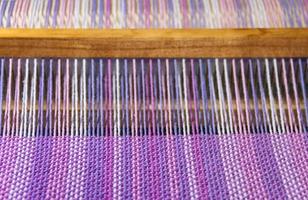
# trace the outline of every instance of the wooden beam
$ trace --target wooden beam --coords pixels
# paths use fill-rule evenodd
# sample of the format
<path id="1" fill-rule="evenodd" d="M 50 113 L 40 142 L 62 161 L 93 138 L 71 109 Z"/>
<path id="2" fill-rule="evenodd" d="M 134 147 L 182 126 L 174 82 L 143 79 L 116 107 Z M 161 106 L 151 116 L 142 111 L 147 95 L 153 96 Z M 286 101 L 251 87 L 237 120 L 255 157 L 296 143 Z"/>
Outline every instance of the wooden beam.
<path id="1" fill-rule="evenodd" d="M 159 57 L 163 58 L 172 57 L 187 57 L 191 58 L 202 57 L 288 57 L 308 57 L 308 29 L 164 29 L 152 30 L 129 29 L 116 30 L 80 29 L 0 29 L 0 56 L 17 57 L 127 57 L 142 58 Z"/>

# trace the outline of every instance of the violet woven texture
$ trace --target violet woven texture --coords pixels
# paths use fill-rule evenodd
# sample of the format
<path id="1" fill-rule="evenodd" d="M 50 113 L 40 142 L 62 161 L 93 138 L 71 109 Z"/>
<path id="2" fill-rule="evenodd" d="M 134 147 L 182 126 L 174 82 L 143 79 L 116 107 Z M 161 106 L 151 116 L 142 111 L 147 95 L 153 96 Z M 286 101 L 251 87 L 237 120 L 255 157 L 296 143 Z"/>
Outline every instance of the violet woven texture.
<path id="1" fill-rule="evenodd" d="M 308 189 L 307 180 L 308 162 L 307 151 L 308 139 L 307 134 L 294 134 L 288 133 L 281 135 L 259 134 L 219 135 L 169 136 L 81 137 L 7 137 L 1 138 L 0 193 L 2 199 L 113 199 L 254 199 L 306 199 Z"/>

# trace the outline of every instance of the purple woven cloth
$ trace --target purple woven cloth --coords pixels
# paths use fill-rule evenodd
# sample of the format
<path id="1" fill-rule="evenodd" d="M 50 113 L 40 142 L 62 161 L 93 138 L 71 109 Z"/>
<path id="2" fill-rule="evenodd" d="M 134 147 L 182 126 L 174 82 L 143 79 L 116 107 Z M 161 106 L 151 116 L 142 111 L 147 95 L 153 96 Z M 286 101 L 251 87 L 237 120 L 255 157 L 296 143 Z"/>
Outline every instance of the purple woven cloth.
<path id="1" fill-rule="evenodd" d="M 216 199 L 265 199 L 284 199 L 289 198 L 304 199 L 308 194 L 308 156 L 307 152 L 308 138 L 307 134 L 294 134 L 272 135 L 261 134 L 257 135 L 209 136 L 179 136 L 105 137 L 4 137 L 0 138 L 0 183 L 0 199 L 73 199 L 77 198 L 92 199 L 109 199 L 113 198 L 134 199 L 203 199 L 207 198 Z"/>

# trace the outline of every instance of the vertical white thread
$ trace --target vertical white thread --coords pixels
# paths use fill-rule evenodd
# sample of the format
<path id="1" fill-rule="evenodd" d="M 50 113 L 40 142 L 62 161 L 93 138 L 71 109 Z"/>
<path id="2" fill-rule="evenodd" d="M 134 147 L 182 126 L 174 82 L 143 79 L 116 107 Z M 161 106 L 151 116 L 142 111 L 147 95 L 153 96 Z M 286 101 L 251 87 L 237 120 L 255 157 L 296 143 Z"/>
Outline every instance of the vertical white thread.
<path id="1" fill-rule="evenodd" d="M 57 121 L 58 119 L 57 123 L 58 127 L 57 125 L 57 134 L 60 134 L 61 132 L 61 94 L 62 86 L 61 81 L 62 83 L 61 74 L 61 61 L 62 60 L 58 59 L 58 69 L 56 70 L 58 70 L 57 74 L 58 72 L 57 83 L 58 85 L 56 89 L 57 91 L 57 118 L 58 116 Z"/>
<path id="2" fill-rule="evenodd" d="M 245 108 L 246 118 L 246 126 L 248 126 L 244 128 L 247 128 L 248 132 L 246 131 L 244 132 L 249 133 L 249 131 L 251 131 L 250 125 L 249 112 L 248 93 L 247 95 L 246 80 L 244 70 L 244 62 L 242 58 L 240 61 L 241 69 L 241 73 L 243 89 L 244 97 Z"/>
<path id="3" fill-rule="evenodd" d="M 70 71 L 69 73 L 70 66 L 69 59 L 67 59 L 66 62 L 66 81 L 65 79 L 66 85 L 66 101 L 65 105 L 66 109 L 65 113 L 66 115 L 66 134 L 69 134 L 69 129 L 70 125 L 69 120 L 69 107 L 70 103 L 69 92 L 70 84 L 69 86 Z"/>
<path id="4" fill-rule="evenodd" d="M 19 127 L 19 112 L 20 114 L 19 105 L 19 90 L 20 86 L 21 66 L 21 61 L 22 60 L 18 59 L 17 74 L 17 78 L 15 88 L 15 97 L 14 104 L 15 102 L 14 109 L 14 117 L 13 115 L 14 122 L 12 130 L 13 130 L 13 134 L 16 136 L 18 135 Z"/>
<path id="5" fill-rule="evenodd" d="M 183 133 L 185 137 L 187 134 L 186 130 L 185 115 L 183 108 L 185 109 L 183 103 L 182 86 L 181 79 L 181 75 L 178 69 L 178 66 L 176 66 L 177 74 L 176 74 L 178 81 L 178 89 L 179 93 L 180 105 L 176 105 L 179 107 L 180 107 L 180 112 L 182 120 L 183 126 Z M 181 126 L 180 123 L 179 126 Z"/>
<path id="6" fill-rule="evenodd" d="M 128 82 L 129 88 L 129 96 L 130 94 L 129 103 L 129 110 L 131 114 L 130 113 L 131 117 L 130 115 L 131 118 L 130 120 L 131 126 L 131 130 L 132 136 L 136 136 L 135 128 L 134 119 L 134 112 L 132 108 L 133 106 L 133 91 L 132 84 L 133 86 L 132 81 L 132 76 L 130 72 L 131 71 L 128 71 L 129 83 Z"/>
<path id="7" fill-rule="evenodd" d="M 28 136 L 35 136 L 35 132 L 36 118 L 36 113 L 35 109 L 36 105 L 36 91 L 37 73 L 37 59 L 34 59 L 34 66 L 32 78 L 30 92 L 31 90 L 30 99 L 30 120 L 29 120 L 31 123 L 28 130 L 30 135 Z"/>
<path id="8" fill-rule="evenodd" d="M 277 65 L 277 59 L 274 59 L 274 63 L 275 77 L 277 91 L 278 95 L 278 99 L 280 114 L 280 125 L 283 133 L 285 133 L 285 124 L 284 120 L 285 116 L 284 115 L 284 111 L 282 99 L 280 88 L 278 72 Z"/>
<path id="9" fill-rule="evenodd" d="M 28 85 L 29 67 L 29 61 L 30 60 L 26 59 L 25 70 L 25 77 L 23 83 L 23 91 L 22 104 L 21 123 L 20 136 L 26 136 L 27 132 L 27 124 L 28 126 L 27 117 L 27 113 L 28 89 Z"/>
<path id="10" fill-rule="evenodd" d="M 83 116 L 83 128 L 82 132 L 83 136 L 86 136 L 87 128 L 87 108 L 86 91 L 86 59 L 83 59 L 82 74 L 82 104 L 83 114 L 82 112 Z"/>
<path id="11" fill-rule="evenodd" d="M 213 71 L 211 63 L 211 60 L 208 60 L 209 77 L 211 98 L 211 106 L 212 106 L 214 111 L 214 115 L 216 122 L 211 123 L 217 125 L 217 131 L 219 135 L 221 134 L 221 130 L 220 125 L 221 125 L 219 121 L 218 111 L 216 103 L 215 86 L 214 87 L 213 75 Z M 216 131 L 214 130 L 213 130 L 214 132 Z"/>
<path id="12" fill-rule="evenodd" d="M 228 60 L 224 59 L 224 70 L 226 86 L 227 95 L 228 107 L 229 120 L 230 132 L 228 130 L 228 133 L 235 133 L 233 132 L 232 113 L 232 95 L 230 89 L 229 79 L 229 75 L 227 67 L 228 67 L 227 65 L 227 61 Z"/>
<path id="13" fill-rule="evenodd" d="M 13 58 L 9 59 L 9 71 L 6 95 L 6 102 L 5 115 L 4 119 L 5 121 L 3 133 L 6 137 L 7 136 L 10 134 L 11 127 L 11 103 L 12 79 L 12 75 L 13 77 L 12 72 L 13 74 L 12 69 L 13 66 L 12 62 L 13 60 L 11 59 Z M 1 111 L 2 113 L 2 109 L 1 107 Z"/>
<path id="14" fill-rule="evenodd" d="M 302 127 L 301 114 L 299 104 L 297 88 L 296 83 L 295 77 L 294 66 L 293 60 L 292 58 L 290 59 L 291 69 L 292 81 L 294 94 L 296 107 L 297 113 L 297 117 L 298 123 L 297 123 L 298 128 L 296 130 L 300 129 L 299 130 L 299 133 L 302 133 Z"/>
<path id="15" fill-rule="evenodd" d="M 225 133 L 225 128 L 224 111 L 224 101 L 223 90 L 221 81 L 221 77 L 219 67 L 219 60 L 217 59 L 215 59 L 216 71 L 217 84 L 218 88 L 219 101 L 221 124 L 222 129 L 222 133 Z"/>
<path id="16" fill-rule="evenodd" d="M 273 131 L 272 133 L 277 133 L 276 129 L 275 116 L 275 107 L 274 100 L 272 92 L 272 88 L 270 78 L 269 63 L 268 59 L 265 59 L 266 73 L 267 83 L 269 95 L 270 104 L 271 112 L 272 123 Z"/>
<path id="17" fill-rule="evenodd" d="M 234 82 L 235 94 L 236 101 L 237 117 L 237 124 L 235 128 L 237 133 L 243 133 L 242 126 L 243 121 L 242 118 L 242 112 L 240 99 L 238 86 L 236 70 L 236 66 L 235 59 L 233 59 L 232 62 L 233 78 Z"/>
<path id="18" fill-rule="evenodd" d="M 136 76 L 137 78 L 136 71 L 136 61 L 137 60 L 133 59 L 133 83 L 134 87 L 133 85 L 134 91 L 134 115 L 135 123 L 134 121 L 135 127 L 135 132 L 137 135 L 138 131 L 138 110 L 137 106 L 138 108 L 137 99 L 137 91 Z"/>
<path id="19" fill-rule="evenodd" d="M 172 119 L 171 121 L 172 117 L 171 119 L 172 115 L 171 104 L 170 89 L 170 78 L 169 65 L 169 61 L 170 60 L 166 59 L 166 63 L 167 77 L 167 88 L 168 104 L 168 110 L 169 126 L 169 134 L 173 133 L 172 132 L 172 121 L 171 123 Z"/>
<path id="20" fill-rule="evenodd" d="M 116 87 L 116 71 L 114 74 L 111 70 L 112 76 L 111 74 L 112 80 L 112 111 L 111 111 L 113 114 L 113 124 L 114 136 L 118 136 L 117 123 L 117 104 Z"/>
<path id="21" fill-rule="evenodd" d="M 119 137 L 120 135 L 120 131 L 121 131 L 120 127 L 121 123 L 121 118 L 120 114 L 121 110 L 120 105 L 120 74 L 119 69 L 120 71 L 120 66 L 119 59 L 116 59 L 116 99 L 117 109 L 116 107 L 117 113 L 117 133 Z"/>
<path id="22" fill-rule="evenodd" d="M 185 59 L 182 60 L 183 70 L 183 83 L 184 91 L 184 95 L 185 101 L 184 99 L 186 118 L 187 134 L 191 134 L 190 131 L 189 115 L 188 102 L 187 90 L 186 75 L 187 77 L 186 72 L 186 64 Z"/>
<path id="23" fill-rule="evenodd" d="M 77 136 L 79 135 L 79 123 L 78 118 L 79 120 L 78 108 L 79 108 L 78 104 L 79 100 L 78 102 L 78 95 L 79 97 L 78 92 L 78 61 L 79 60 L 75 59 L 74 64 L 74 83 L 73 83 L 75 91 L 74 93 L 75 105 L 74 103 L 75 109 L 75 130 L 74 135 Z"/>

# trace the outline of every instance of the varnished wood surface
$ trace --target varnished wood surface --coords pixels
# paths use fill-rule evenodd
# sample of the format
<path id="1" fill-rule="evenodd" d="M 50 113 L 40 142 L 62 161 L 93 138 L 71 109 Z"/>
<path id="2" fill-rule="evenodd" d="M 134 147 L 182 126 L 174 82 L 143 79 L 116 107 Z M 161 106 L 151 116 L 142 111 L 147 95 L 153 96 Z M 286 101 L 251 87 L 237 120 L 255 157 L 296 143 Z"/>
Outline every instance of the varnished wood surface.
<path id="1" fill-rule="evenodd" d="M 70 29 L 0 29 L 0 56 L 17 57 L 132 57 L 136 58 L 165 57 L 187 57 L 191 58 L 200 57 L 239 57 L 243 58 L 248 57 L 308 57 L 308 29 L 172 29 L 148 30 L 128 29 L 124 30 Z"/>

